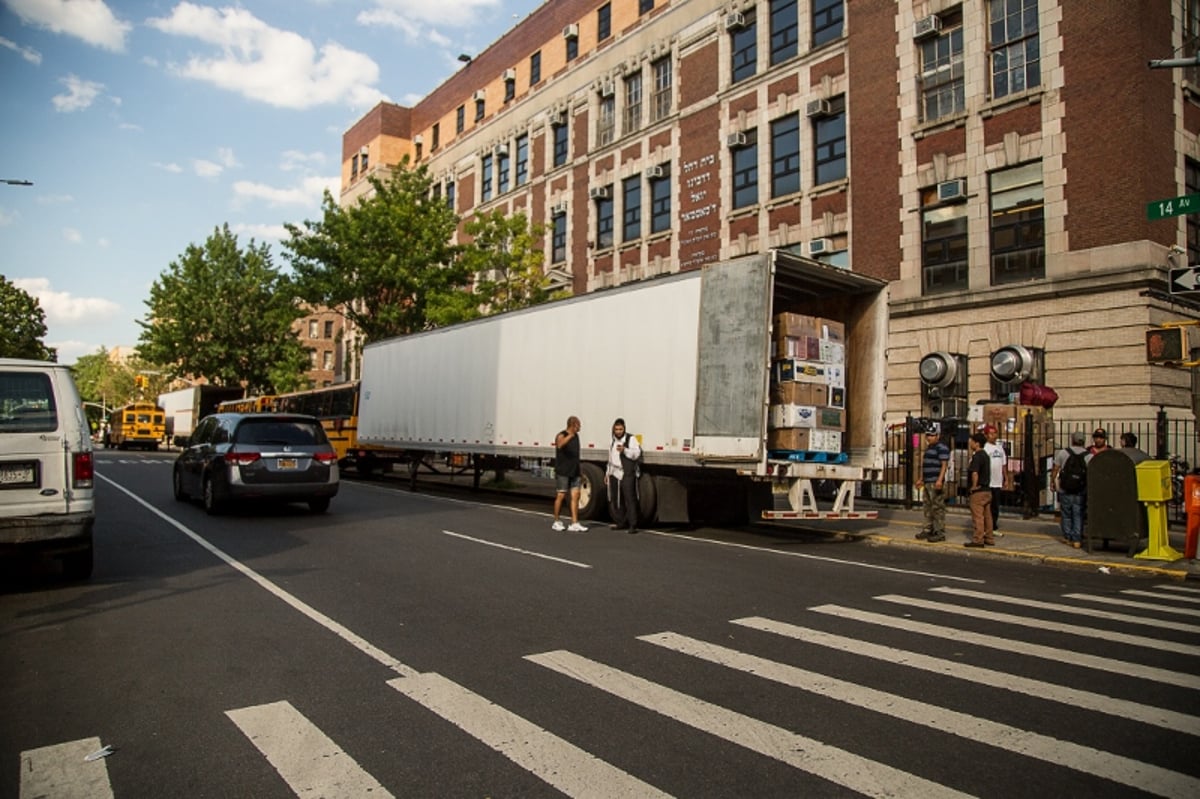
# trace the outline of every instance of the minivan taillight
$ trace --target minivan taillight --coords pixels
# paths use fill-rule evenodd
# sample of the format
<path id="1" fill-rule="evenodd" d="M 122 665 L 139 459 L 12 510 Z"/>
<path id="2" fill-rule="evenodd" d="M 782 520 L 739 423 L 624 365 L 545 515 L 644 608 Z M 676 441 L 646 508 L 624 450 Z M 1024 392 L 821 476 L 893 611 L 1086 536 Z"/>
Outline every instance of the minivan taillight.
<path id="1" fill-rule="evenodd" d="M 260 459 L 260 454 L 256 452 L 241 452 L 230 450 L 225 453 L 223 457 L 227 464 L 241 466 L 246 466 L 251 464 Z"/>
<path id="2" fill-rule="evenodd" d="M 319 452 L 314 455 L 315 460 L 326 465 L 331 464 L 337 460 L 337 455 L 333 452 Z"/>
<path id="3" fill-rule="evenodd" d="M 73 471 L 72 476 L 74 488 L 92 488 L 94 483 L 94 466 L 92 453 L 88 451 L 78 452 L 73 454 Z"/>

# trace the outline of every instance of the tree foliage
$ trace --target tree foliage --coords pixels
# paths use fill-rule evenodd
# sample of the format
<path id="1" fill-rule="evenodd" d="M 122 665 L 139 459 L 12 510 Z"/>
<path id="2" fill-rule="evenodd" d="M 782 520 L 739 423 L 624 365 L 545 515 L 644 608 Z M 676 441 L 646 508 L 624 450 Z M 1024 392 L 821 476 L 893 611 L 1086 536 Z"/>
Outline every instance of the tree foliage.
<path id="1" fill-rule="evenodd" d="M 340 311 L 360 330 L 367 342 L 410 333 L 452 321 L 469 305 L 456 296 L 469 281 L 469 273 L 455 258 L 456 249 L 451 241 L 459 219 L 443 198 L 433 197 L 427 166 L 410 168 L 407 158 L 386 178 L 368 177 L 373 192 L 348 207 L 340 207 L 327 190 L 323 202 L 323 218 L 287 227 L 290 237 L 284 244 L 293 268 L 300 295 L 307 302 Z"/>
<path id="2" fill-rule="evenodd" d="M 476 217 L 465 225 L 465 230 L 472 238 L 472 242 L 461 250 L 460 261 L 476 278 L 475 288 L 477 302 L 483 303 L 488 313 L 497 313 L 538 304 L 554 298 L 549 288 L 550 280 L 543 270 L 544 254 L 537 241 L 545 234 L 545 225 L 531 224 L 523 213 L 507 217 L 498 210 Z"/>
<path id="3" fill-rule="evenodd" d="M 202 246 L 190 245 L 152 285 L 139 341 L 139 353 L 148 361 L 167 365 L 168 377 L 203 376 L 218 385 L 244 385 L 252 392 L 273 392 L 287 387 L 279 385 L 290 375 L 297 377 L 308 367 L 305 353 L 290 325 L 303 314 L 290 281 L 275 268 L 267 245 L 256 245 L 253 238 L 244 250 L 226 225 L 215 230 Z"/>
<path id="4" fill-rule="evenodd" d="M 37 299 L 12 283 L 4 276 L 0 274 L 0 357 L 21 358 L 48 361 L 57 361 L 57 352 L 42 342 L 47 332 L 44 313 Z"/>

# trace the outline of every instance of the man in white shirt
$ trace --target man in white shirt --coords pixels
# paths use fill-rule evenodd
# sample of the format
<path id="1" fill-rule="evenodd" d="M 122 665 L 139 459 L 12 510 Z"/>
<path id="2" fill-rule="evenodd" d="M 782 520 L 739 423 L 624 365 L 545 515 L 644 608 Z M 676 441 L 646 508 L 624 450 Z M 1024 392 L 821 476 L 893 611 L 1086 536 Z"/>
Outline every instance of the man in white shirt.
<path id="1" fill-rule="evenodd" d="M 624 420 L 618 417 L 613 425 L 606 475 L 607 490 L 610 513 L 613 519 L 613 529 L 626 529 L 631 535 L 638 532 L 637 462 L 641 455 L 640 444 L 635 436 L 627 434 Z"/>
<path id="2" fill-rule="evenodd" d="M 1003 536 L 999 531 L 999 510 L 1000 496 L 1004 486 L 1004 478 L 1008 457 L 1003 447 L 998 444 L 998 430 L 995 426 L 988 424 L 983 427 L 987 442 L 983 448 L 990 460 L 990 475 L 989 486 L 992 494 L 991 511 L 994 535 Z"/>

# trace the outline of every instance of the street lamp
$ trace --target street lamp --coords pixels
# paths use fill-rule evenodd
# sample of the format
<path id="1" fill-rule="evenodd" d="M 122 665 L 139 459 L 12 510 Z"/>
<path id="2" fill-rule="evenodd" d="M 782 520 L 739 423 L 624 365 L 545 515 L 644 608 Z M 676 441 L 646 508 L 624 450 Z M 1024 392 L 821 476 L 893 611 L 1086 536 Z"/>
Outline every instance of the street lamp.
<path id="1" fill-rule="evenodd" d="M 0 182 L 10 185 L 19 186 L 30 186 L 34 185 L 31 181 L 22 179 L 0 179 Z"/>

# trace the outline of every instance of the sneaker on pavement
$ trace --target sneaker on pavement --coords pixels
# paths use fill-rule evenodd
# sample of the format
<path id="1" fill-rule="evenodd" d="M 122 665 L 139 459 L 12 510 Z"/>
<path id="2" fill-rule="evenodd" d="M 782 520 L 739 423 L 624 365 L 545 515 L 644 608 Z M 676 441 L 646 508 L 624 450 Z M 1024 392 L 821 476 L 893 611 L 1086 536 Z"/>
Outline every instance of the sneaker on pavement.
<path id="1" fill-rule="evenodd" d="M 929 530 L 923 530 L 914 536 L 918 540 L 925 540 L 929 538 L 930 534 Z"/>
<path id="2" fill-rule="evenodd" d="M 933 543 L 943 542 L 946 540 L 944 534 L 935 534 L 931 533 L 924 539 L 928 542 Z"/>
<path id="3" fill-rule="evenodd" d="M 556 521 L 552 525 L 552 529 L 555 531 L 564 531 L 566 528 L 564 524 L 560 521 Z"/>
<path id="4" fill-rule="evenodd" d="M 586 532 L 588 528 L 578 523 L 572 523 L 567 529 L 568 531 L 573 532 Z"/>

